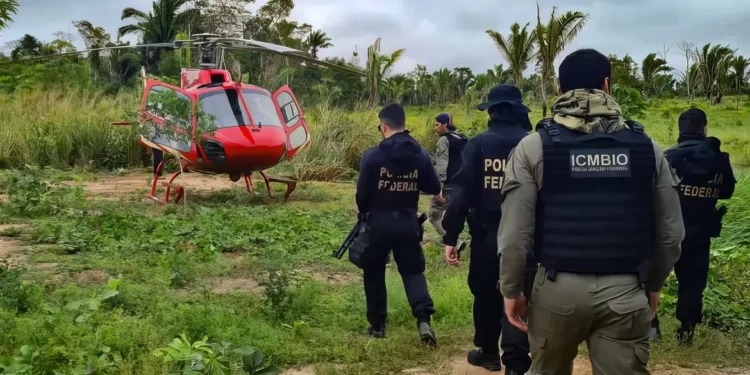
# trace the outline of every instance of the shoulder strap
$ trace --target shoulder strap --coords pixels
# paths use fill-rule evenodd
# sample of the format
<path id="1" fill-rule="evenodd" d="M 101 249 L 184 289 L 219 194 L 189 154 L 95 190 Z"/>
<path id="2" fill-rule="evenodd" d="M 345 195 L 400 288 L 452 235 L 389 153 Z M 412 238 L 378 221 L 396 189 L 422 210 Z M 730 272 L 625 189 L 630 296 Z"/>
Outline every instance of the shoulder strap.
<path id="1" fill-rule="evenodd" d="M 641 134 L 645 132 L 645 127 L 641 124 L 633 120 L 626 120 L 626 125 L 628 125 L 631 130 L 636 133 Z"/>
<path id="2" fill-rule="evenodd" d="M 544 129 L 549 136 L 553 143 L 561 143 L 562 141 L 560 135 L 560 127 L 557 123 L 551 122 L 544 125 Z"/>

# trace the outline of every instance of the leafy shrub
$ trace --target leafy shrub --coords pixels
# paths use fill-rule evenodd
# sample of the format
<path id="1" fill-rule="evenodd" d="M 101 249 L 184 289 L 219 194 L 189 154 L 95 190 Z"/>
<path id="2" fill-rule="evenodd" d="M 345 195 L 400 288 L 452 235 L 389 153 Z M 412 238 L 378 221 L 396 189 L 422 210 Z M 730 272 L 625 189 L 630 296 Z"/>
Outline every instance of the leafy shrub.
<path id="1" fill-rule="evenodd" d="M 648 104 L 641 92 L 631 87 L 622 85 L 615 84 L 612 88 L 612 96 L 616 99 L 622 110 L 623 117 L 630 119 L 639 117 L 643 117 L 648 106 Z"/>
<path id="2" fill-rule="evenodd" d="M 10 269 L 7 264 L 0 262 L 0 308 L 20 313 L 24 313 L 32 309 L 37 303 L 36 292 L 33 286 L 23 284 L 20 279 L 21 273 L 18 269 Z"/>
<path id="3" fill-rule="evenodd" d="M 195 277 L 195 271 L 192 260 L 193 256 L 189 253 L 185 247 L 179 245 L 179 247 L 162 255 L 160 259 L 160 265 L 170 273 L 170 282 L 172 286 L 179 288 L 188 285 Z"/>
<path id="4" fill-rule="evenodd" d="M 23 232 L 21 228 L 15 227 L 8 227 L 0 232 L 0 236 L 11 237 L 20 237 L 20 236 Z"/>
<path id="5" fill-rule="evenodd" d="M 183 333 L 179 338 L 175 338 L 169 346 L 155 350 L 152 354 L 163 359 L 164 363 L 170 364 L 170 375 L 231 375 L 233 369 L 240 369 L 243 374 L 258 375 L 275 373 L 274 369 L 261 352 L 249 347 L 232 348 L 230 343 L 226 342 L 219 344 L 208 342 L 208 337 L 204 336 L 201 340 L 191 343 Z"/>
<path id="6" fill-rule="evenodd" d="M 271 269 L 268 273 L 266 279 L 262 280 L 259 284 L 264 287 L 263 292 L 264 300 L 266 307 L 266 314 L 275 321 L 280 322 L 288 318 L 295 296 L 295 292 L 294 287 L 298 284 L 297 272 L 280 269 Z"/>
<path id="7" fill-rule="evenodd" d="M 57 214 L 62 208 L 74 205 L 83 201 L 82 191 L 78 188 L 74 188 L 51 185 L 44 181 L 42 174 L 37 168 L 29 168 L 22 173 L 14 173 L 7 184 L 8 198 L 7 210 L 12 215 L 23 217 L 30 217 L 51 216 Z"/>

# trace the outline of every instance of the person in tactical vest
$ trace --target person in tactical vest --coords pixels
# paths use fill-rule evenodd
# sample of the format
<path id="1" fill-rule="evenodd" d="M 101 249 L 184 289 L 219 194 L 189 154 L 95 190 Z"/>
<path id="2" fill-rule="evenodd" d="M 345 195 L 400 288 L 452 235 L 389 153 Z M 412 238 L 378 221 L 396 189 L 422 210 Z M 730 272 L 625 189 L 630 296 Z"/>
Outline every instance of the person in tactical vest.
<path id="1" fill-rule="evenodd" d="M 608 57 L 592 49 L 582 49 L 566 57 L 559 67 L 560 97 L 552 107 L 552 118 L 540 121 L 535 133 L 524 138 L 512 153 L 505 173 L 501 222 L 498 243 L 500 253 L 500 281 L 507 317 L 514 326 L 528 331 L 532 360 L 531 374 L 571 375 L 579 344 L 586 340 L 595 374 L 648 374 L 650 324 L 656 310 L 659 293 L 679 256 L 684 230 L 677 188 L 679 181 L 659 147 L 645 133 L 642 125 L 622 119 L 620 106 L 609 93 L 611 66 Z M 528 308 L 528 327 L 525 321 L 526 299 L 522 293 L 528 248 L 534 248 L 534 257 L 539 263 Z"/>
<path id="2" fill-rule="evenodd" d="M 470 364 L 494 371 L 502 370 L 501 363 L 506 365 L 506 374 L 522 374 L 527 372 L 531 364 L 528 341 L 525 333 L 513 326 L 504 317 L 503 300 L 498 288 L 499 268 L 497 237 L 501 215 L 502 186 L 508 157 L 511 151 L 532 129 L 528 114 L 530 110 L 523 104 L 520 90 L 514 86 L 502 84 L 491 89 L 488 95 L 488 101 L 477 106 L 478 110 L 487 110 L 489 116 L 488 129 L 469 141 L 463 152 L 463 165 L 455 177 L 452 199 L 442 222 L 446 232 L 444 237 L 446 262 L 450 265 L 459 266 L 461 252 L 457 250 L 458 237 L 463 229 L 464 221 L 468 219 L 472 242 L 468 283 L 474 298 L 473 312 L 475 329 L 474 344 L 480 349 L 469 352 L 467 360 Z M 502 361 L 499 353 L 502 346 Z M 498 346 L 502 334 L 502 343 Z"/>
<path id="3" fill-rule="evenodd" d="M 701 109 L 690 109 L 681 114 L 679 121 L 680 134 L 677 146 L 665 151 L 665 155 L 681 179 L 679 188 L 681 207 L 686 234 L 682 244 L 682 253 L 674 268 L 678 283 L 678 295 L 676 311 L 677 319 L 682 323 L 677 333 L 677 338 L 681 343 L 692 344 L 694 327 L 702 321 L 703 292 L 707 285 L 711 238 L 720 236 L 723 214 L 727 208 L 717 210 L 716 206 L 719 199 L 730 199 L 733 194 L 736 182 L 727 152 L 721 152 L 719 139 L 707 136 L 707 116 Z M 657 339 L 660 335 L 658 320 L 656 317 L 652 323 L 652 337 Z"/>
<path id="4" fill-rule="evenodd" d="M 405 128 L 405 111 L 398 103 L 383 107 L 379 114 L 381 123 L 378 127 L 384 138 L 380 144 L 365 151 L 361 160 L 360 171 L 356 192 L 356 201 L 360 214 L 367 217 L 366 223 L 370 231 L 370 241 L 362 255 L 365 294 L 367 303 L 367 316 L 370 326 L 366 332 L 374 338 L 385 338 L 385 328 L 387 313 L 387 299 L 385 279 L 386 257 L 392 252 L 402 278 L 410 306 L 417 321 L 418 333 L 423 343 L 433 346 L 437 344 L 435 335 L 430 325 L 430 317 L 435 312 L 424 274 L 425 260 L 421 245 L 423 229 L 417 217 L 419 191 L 432 195 L 440 194 L 440 181 L 433 167 L 428 153 L 413 139 Z"/>
<path id="5" fill-rule="evenodd" d="M 448 113 L 442 113 L 435 117 L 434 126 L 439 138 L 435 156 L 435 168 L 439 176 L 442 188 L 440 194 L 433 197 L 431 204 L 429 218 L 432 225 L 441 236 L 445 236 L 445 231 L 441 224 L 442 219 L 451 199 L 453 193 L 455 177 L 461 167 L 462 160 L 461 155 L 462 151 L 468 140 L 464 135 L 457 132 L 457 128 L 453 125 L 452 118 Z M 458 240 L 458 246 L 461 251 L 465 248 L 465 242 Z"/>

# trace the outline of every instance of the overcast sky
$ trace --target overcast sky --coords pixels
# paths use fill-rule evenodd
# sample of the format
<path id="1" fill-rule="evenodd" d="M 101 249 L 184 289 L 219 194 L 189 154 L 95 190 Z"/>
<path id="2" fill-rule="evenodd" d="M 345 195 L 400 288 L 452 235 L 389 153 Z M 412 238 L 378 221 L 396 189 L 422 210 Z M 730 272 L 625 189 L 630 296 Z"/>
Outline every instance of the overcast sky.
<path id="1" fill-rule="evenodd" d="M 395 68 L 396 72 L 409 72 L 418 64 L 426 65 L 429 70 L 469 66 L 476 74 L 504 61 L 485 31 L 491 29 L 506 34 L 513 22 L 536 24 L 536 3 L 529 0 L 297 0 L 291 19 L 311 24 L 327 33 L 335 46 L 319 53 L 320 57 L 335 56 L 350 57 L 356 45 L 362 57 L 368 46 L 380 36 L 382 53 L 388 53 L 399 48 L 406 48 L 403 59 Z M 562 55 L 583 47 L 595 48 L 606 54 L 631 55 L 639 63 L 648 53 L 657 52 L 683 41 L 692 42 L 699 46 L 709 43 L 729 44 L 745 56 L 750 54 L 750 0 L 539 0 L 544 21 L 555 4 L 560 6 L 560 11 L 577 10 L 589 14 L 589 21 L 578 37 Z M 153 0 L 20 0 L 19 12 L 10 28 L 0 32 L 0 46 L 29 33 L 44 41 L 53 41 L 55 31 L 76 31 L 71 22 L 75 20 L 88 20 L 115 36 L 117 28 L 126 23 L 120 20 L 121 10 L 127 6 L 149 11 Z M 684 60 L 675 46 L 668 54 L 670 64 L 684 70 Z M 258 0 L 249 10 L 257 9 L 266 0 Z M 79 37 L 75 44 L 81 49 L 83 45 Z"/>

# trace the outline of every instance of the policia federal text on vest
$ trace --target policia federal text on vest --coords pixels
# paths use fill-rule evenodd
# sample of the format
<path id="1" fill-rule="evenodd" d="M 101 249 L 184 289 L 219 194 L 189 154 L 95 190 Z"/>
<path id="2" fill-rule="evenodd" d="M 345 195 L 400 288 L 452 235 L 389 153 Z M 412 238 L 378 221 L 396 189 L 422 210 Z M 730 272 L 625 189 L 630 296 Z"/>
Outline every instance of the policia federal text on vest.
<path id="1" fill-rule="evenodd" d="M 535 256 L 547 270 L 549 279 L 554 279 L 557 272 L 616 274 L 645 273 L 645 263 L 652 254 L 654 247 L 654 225 L 652 207 L 652 188 L 655 165 L 653 143 L 644 133 L 641 125 L 630 123 L 632 129 L 611 133 L 579 133 L 546 120 L 538 129 L 543 142 L 544 174 L 545 181 L 538 198 L 535 249 Z"/>

